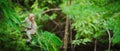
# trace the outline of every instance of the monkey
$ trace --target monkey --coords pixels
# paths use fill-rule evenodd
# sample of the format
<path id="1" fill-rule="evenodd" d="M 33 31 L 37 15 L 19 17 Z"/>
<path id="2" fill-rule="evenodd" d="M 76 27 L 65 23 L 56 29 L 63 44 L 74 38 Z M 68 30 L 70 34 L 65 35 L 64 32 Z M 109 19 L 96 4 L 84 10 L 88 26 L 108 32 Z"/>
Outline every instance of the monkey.
<path id="1" fill-rule="evenodd" d="M 37 23 L 36 25 L 34 14 L 30 13 L 32 14 L 27 15 L 29 16 L 25 18 L 26 19 L 22 21 L 22 23 L 26 23 L 28 25 L 24 26 L 22 26 L 26 29 L 23 31 L 25 31 L 28 38 L 26 41 L 26 42 L 30 42 L 32 38 L 31 35 L 32 34 L 36 34 L 37 32 Z"/>

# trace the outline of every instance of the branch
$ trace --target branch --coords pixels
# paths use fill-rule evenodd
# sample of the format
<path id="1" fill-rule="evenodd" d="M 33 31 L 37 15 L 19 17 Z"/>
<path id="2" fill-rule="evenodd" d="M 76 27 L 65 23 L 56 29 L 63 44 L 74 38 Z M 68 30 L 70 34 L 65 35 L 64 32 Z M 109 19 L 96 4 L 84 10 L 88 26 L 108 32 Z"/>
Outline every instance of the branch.
<path id="1" fill-rule="evenodd" d="M 109 40 L 108 51 L 112 50 L 110 49 L 111 47 L 111 35 L 110 30 L 106 28 L 108 36 L 109 36 Z M 106 23 L 105 21 L 104 23 Z"/>
<path id="2" fill-rule="evenodd" d="M 58 8 L 52 8 L 54 9 L 50 9 L 42 12 L 42 14 L 44 14 L 51 11 L 60 11 L 62 9 Z"/>
<path id="3" fill-rule="evenodd" d="M 108 29 L 107 32 L 109 36 L 109 42 L 108 51 L 110 51 L 111 45 L 111 38 L 110 31 Z"/>
<path id="4" fill-rule="evenodd" d="M 68 46 L 68 42 L 69 30 L 69 17 L 67 15 L 66 19 L 65 32 L 64 37 L 63 48 L 64 50 L 62 51 L 67 51 Z"/>
<path id="5" fill-rule="evenodd" d="M 97 39 L 95 39 L 95 41 L 94 45 L 95 43 L 94 47 L 94 51 L 96 51 L 97 45 Z"/>

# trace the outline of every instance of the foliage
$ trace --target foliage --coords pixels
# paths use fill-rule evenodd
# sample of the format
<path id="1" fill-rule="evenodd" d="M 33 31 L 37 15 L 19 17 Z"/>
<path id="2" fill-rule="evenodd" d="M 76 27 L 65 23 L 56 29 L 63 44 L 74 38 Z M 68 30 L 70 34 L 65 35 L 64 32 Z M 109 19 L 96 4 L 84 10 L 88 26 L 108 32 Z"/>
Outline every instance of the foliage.
<path id="1" fill-rule="evenodd" d="M 99 39 L 101 35 L 102 37 L 105 31 L 106 32 L 108 30 L 113 30 L 114 34 L 113 43 L 119 43 L 119 40 L 116 38 L 119 37 L 119 32 L 116 32 L 120 30 L 119 29 L 117 25 L 119 25 L 118 20 L 119 22 L 119 11 L 118 13 L 120 6 L 119 8 L 119 4 L 117 3 L 120 3 L 116 1 L 113 3 L 112 4 L 110 0 L 73 0 L 72 3 L 72 5 L 68 6 L 69 5 L 65 5 L 65 3 L 60 6 L 63 12 L 64 13 L 68 15 L 73 21 L 72 25 L 73 29 L 77 32 L 75 36 L 75 41 L 74 39 L 73 44 L 77 45 L 82 44 L 84 44 L 88 42 L 92 42 L 90 41 L 95 38 Z M 87 41 L 83 41 L 85 40 L 87 39 Z M 118 8 L 115 8 L 116 7 Z"/>
<path id="2" fill-rule="evenodd" d="M 62 8 L 64 13 L 68 14 L 69 16 L 73 21 L 72 28 L 73 26 L 73 28 L 77 33 L 75 37 L 75 41 L 74 39 L 73 44 L 79 45 L 80 43 L 85 44 L 87 42 L 89 42 L 93 39 L 91 38 L 96 38 L 96 36 L 97 36 L 103 32 L 104 31 L 100 31 L 100 30 L 104 30 L 105 29 L 104 26 L 106 26 L 102 23 L 104 23 L 104 19 L 102 17 L 102 13 L 103 11 L 101 10 L 105 10 L 103 8 L 99 8 L 99 7 L 93 4 L 91 3 L 93 2 L 82 0 L 77 2 L 73 1 L 72 5 L 68 6 L 69 7 L 65 6 L 61 6 L 61 8 Z"/>
<path id="3" fill-rule="evenodd" d="M 22 48 L 25 49 L 26 48 L 27 49 L 25 44 L 25 40 L 21 39 L 20 30 L 19 26 L 20 22 L 20 19 L 19 19 L 17 14 L 10 5 L 9 1 L 8 3 L 7 0 L 3 0 L 1 1 L 0 2 L 0 9 L 1 11 L 0 16 L 1 14 L 0 20 L 1 18 L 0 25 L 1 23 L 0 28 L 1 26 L 0 31 L 0 37 L 1 35 L 0 41 L 1 47 L 0 45 L 0 50 L 3 51 L 14 50 L 18 51 Z"/>
<path id="4" fill-rule="evenodd" d="M 120 27 L 119 28 L 120 22 L 119 24 L 120 16 L 120 11 L 119 13 L 120 9 L 120 6 L 119 5 L 120 1 L 112 1 L 115 3 L 112 3 L 106 8 L 110 7 L 112 8 L 109 8 L 109 9 L 108 13 L 110 13 L 104 16 L 109 16 L 111 18 L 107 18 L 110 20 L 108 21 L 109 27 L 112 31 L 113 29 L 113 34 L 114 32 L 113 37 L 113 41 L 112 39 L 113 45 L 115 44 L 119 44 L 120 41 L 118 40 L 120 36 L 120 31 L 119 33 Z"/>
<path id="5" fill-rule="evenodd" d="M 112 43 L 113 46 L 120 43 L 119 37 L 120 37 L 120 16 L 120 1 L 118 0 L 72 0 L 71 6 L 69 3 L 68 5 L 69 0 L 31 0 L 1 0 L 0 3 L 0 28 L 0 45 L 1 43 L 0 50 L 3 51 L 40 51 L 58 51 L 59 47 L 62 46 L 62 42 L 59 37 L 55 36 L 56 32 L 52 32 L 48 30 L 46 30 L 44 26 L 48 25 L 49 26 L 47 23 L 50 23 L 50 26 L 52 25 L 51 20 L 55 20 L 57 22 L 59 18 L 64 19 L 66 16 L 67 15 L 70 19 L 72 23 L 72 30 L 74 30 L 76 34 L 73 33 L 73 37 L 75 35 L 73 38 L 72 44 L 77 45 L 85 44 L 89 42 L 92 42 L 92 44 L 94 40 L 92 39 L 97 39 L 101 42 L 104 42 L 106 45 L 108 40 L 105 40 L 101 37 L 105 37 L 104 36 L 108 38 L 107 30 L 110 30 L 110 32 Z M 26 44 L 26 34 L 25 36 L 22 32 L 21 34 L 21 20 L 24 20 L 30 13 L 34 13 L 35 14 L 35 18 L 38 26 L 38 31 L 37 35 L 31 37 L 33 37 L 31 44 L 27 45 Z M 47 10 L 51 9 L 52 8 L 59 8 L 62 10 L 60 11 L 52 11 L 45 13 L 43 13 Z M 62 20 L 63 21 L 57 24 L 59 25 L 55 25 L 59 27 L 59 28 L 64 27 L 64 24 L 65 20 Z M 52 27 L 46 27 L 51 30 L 55 29 Z M 59 33 L 59 30 L 55 30 L 58 31 Z M 63 24 L 63 26 L 60 25 Z M 63 16 L 58 16 L 61 15 Z"/>
<path id="6" fill-rule="evenodd" d="M 8 2 L 8 0 L 3 0 L 1 1 L 0 2 L 0 11 L 1 9 L 0 16 L 1 14 L 0 21 L 1 19 L 0 24 L 3 24 L 1 25 L 0 25 L 1 29 L 0 30 L 0 36 L 2 36 L 0 39 L 0 45 L 1 43 L 0 50 L 3 51 L 7 51 L 11 50 L 16 51 L 31 51 L 29 50 L 33 51 L 35 50 L 40 51 L 38 50 L 42 49 L 42 51 L 46 51 L 47 49 L 47 51 L 51 50 L 54 51 L 58 51 L 58 46 L 61 46 L 62 44 L 61 40 L 55 35 L 49 32 L 43 32 L 37 31 L 40 32 L 38 36 L 35 37 L 37 38 L 34 38 L 30 45 L 27 45 L 26 43 L 25 36 L 27 36 L 22 33 L 21 32 L 21 20 L 19 19 L 22 19 L 26 17 L 27 17 L 30 12 L 28 10 L 26 11 L 22 11 L 25 9 L 22 9 L 22 7 L 16 4 L 14 5 L 18 7 L 12 7 L 14 6 L 10 4 L 12 3 L 13 5 L 14 3 L 11 2 L 11 0 Z M 44 9 L 42 9 L 37 8 L 36 10 L 35 5 L 32 11 L 32 12 L 36 14 L 34 15 L 38 18 L 39 18 L 38 20 L 37 18 L 37 23 L 40 22 L 41 18 L 40 18 L 41 16 L 39 15 L 42 15 L 38 13 Z M 54 13 L 53 16 L 50 17 L 50 19 L 54 19 L 55 17 Z M 40 26 L 41 26 L 41 24 L 37 25 Z M 38 45 L 39 47 L 39 48 L 37 47 Z M 24 1 L 27 2 L 26 0 Z M 36 47 L 38 48 L 33 48 Z M 47 17 L 48 19 L 48 16 Z"/>
<path id="7" fill-rule="evenodd" d="M 47 31 L 43 31 L 45 32 L 39 32 L 36 38 L 34 38 L 34 40 L 32 42 L 33 45 L 37 45 L 35 44 L 38 43 L 41 49 L 41 50 L 48 51 L 58 51 L 58 46 L 61 46 L 62 44 L 61 40 L 56 36 L 54 36 L 56 35 Z"/>
<path id="8" fill-rule="evenodd" d="M 19 30 L 16 24 L 16 22 L 19 26 L 20 22 L 20 21 L 21 20 L 16 17 L 18 16 L 12 8 L 11 6 L 10 8 L 9 2 L 6 1 L 8 0 L 2 0 L 4 1 L 0 1 L 0 3 L 1 7 L 0 5 L 1 13 L 1 19 L 4 23 L 5 22 L 7 23 L 4 25 L 9 25 L 18 31 Z"/>

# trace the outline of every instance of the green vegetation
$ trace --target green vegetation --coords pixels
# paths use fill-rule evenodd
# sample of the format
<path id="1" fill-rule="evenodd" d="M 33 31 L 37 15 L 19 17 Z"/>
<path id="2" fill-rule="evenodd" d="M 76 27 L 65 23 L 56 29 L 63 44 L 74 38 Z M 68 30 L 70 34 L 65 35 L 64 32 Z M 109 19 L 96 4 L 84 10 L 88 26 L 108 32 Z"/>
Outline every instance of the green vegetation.
<path id="1" fill-rule="evenodd" d="M 0 51 L 63 51 L 59 49 L 64 49 L 62 50 L 66 51 L 65 48 L 70 48 L 74 51 L 80 51 L 73 48 L 80 48 L 76 46 L 87 45 L 90 43 L 93 43 L 94 49 L 93 47 L 94 50 L 97 48 L 96 41 L 101 44 L 106 46 L 107 45 L 107 49 L 105 46 L 105 49 L 101 51 L 107 50 L 110 51 L 118 50 L 115 48 L 116 44 L 119 49 L 120 47 L 120 39 L 119 41 L 120 33 L 120 1 L 118 0 L 48 0 L 50 1 L 46 0 L 1 0 L 0 3 L 0 25 Z M 38 26 L 37 34 L 32 36 L 33 39 L 32 40 L 30 44 L 26 44 L 26 37 L 25 33 L 21 33 L 22 29 L 21 28 L 21 21 L 25 19 L 30 13 L 33 13 L 35 16 L 35 20 Z M 69 46 L 71 47 L 68 47 Z"/>

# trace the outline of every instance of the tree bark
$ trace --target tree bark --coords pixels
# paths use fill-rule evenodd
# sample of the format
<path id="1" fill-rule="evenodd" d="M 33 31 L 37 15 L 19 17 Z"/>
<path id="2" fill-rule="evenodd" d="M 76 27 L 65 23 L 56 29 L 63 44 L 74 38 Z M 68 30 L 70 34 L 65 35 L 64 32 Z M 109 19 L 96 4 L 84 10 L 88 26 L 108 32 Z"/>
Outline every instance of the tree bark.
<path id="1" fill-rule="evenodd" d="M 67 46 L 68 42 L 68 38 L 69 32 L 68 34 L 69 23 L 69 19 L 67 15 L 66 19 L 66 23 L 65 30 L 64 40 L 63 51 L 67 51 L 67 48 L 68 44 Z"/>
<path id="2" fill-rule="evenodd" d="M 67 51 L 68 41 L 69 31 L 68 31 L 70 23 L 68 15 L 67 14 L 66 21 L 65 31 L 64 40 L 63 51 Z M 71 5 L 72 0 L 69 0 L 71 1 L 67 4 L 70 5 Z"/>

